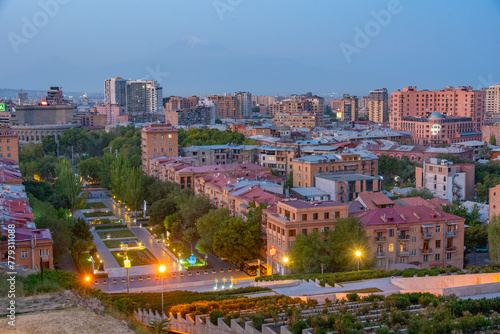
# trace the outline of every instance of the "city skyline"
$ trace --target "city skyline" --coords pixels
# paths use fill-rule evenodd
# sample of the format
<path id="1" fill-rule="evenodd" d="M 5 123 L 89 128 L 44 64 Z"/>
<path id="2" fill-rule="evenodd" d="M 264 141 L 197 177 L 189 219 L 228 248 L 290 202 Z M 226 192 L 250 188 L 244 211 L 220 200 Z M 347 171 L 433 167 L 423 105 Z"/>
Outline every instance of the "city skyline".
<path id="1" fill-rule="evenodd" d="M 58 84 L 68 91 L 104 92 L 103 81 L 113 77 L 157 80 L 164 89 L 164 96 L 177 95 L 183 96 L 247 90 L 254 95 L 285 95 L 310 91 L 321 95 L 346 93 L 361 96 L 374 89 L 387 87 L 390 92 L 409 85 L 431 90 L 452 85 L 456 87 L 464 85 L 482 88 L 498 83 L 500 66 L 495 61 L 499 48 L 493 43 L 498 24 L 499 4 L 493 1 L 482 2 L 480 7 L 464 1 L 454 2 L 453 7 L 427 2 L 388 1 L 345 3 L 323 1 L 314 6 L 296 1 L 251 2 L 219 0 L 201 3 L 194 7 L 187 3 L 159 2 L 130 6 L 120 11 L 112 4 L 93 2 L 80 3 L 58 0 L 25 3 L 3 2 L 0 23 L 5 47 L 1 52 L 3 60 L 0 88 L 40 89 Z M 166 12 L 177 14 L 164 19 Z M 193 20 L 184 20 L 185 15 L 192 15 Z M 109 24 L 110 14 L 113 18 L 113 26 Z"/>

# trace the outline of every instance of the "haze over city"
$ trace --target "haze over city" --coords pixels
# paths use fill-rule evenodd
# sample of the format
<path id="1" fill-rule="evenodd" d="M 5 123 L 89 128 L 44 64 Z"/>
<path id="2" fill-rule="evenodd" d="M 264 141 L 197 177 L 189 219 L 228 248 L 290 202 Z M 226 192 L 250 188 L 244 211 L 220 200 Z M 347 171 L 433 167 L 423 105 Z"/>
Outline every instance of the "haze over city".
<path id="1" fill-rule="evenodd" d="M 477 89 L 493 84 L 494 74 L 499 72 L 497 33 L 500 28 L 500 2 L 492 0 L 478 2 L 466 1 L 441 2 L 429 1 L 366 1 L 345 2 L 325 0 L 311 2 L 294 0 L 182 1 L 123 2 L 109 1 L 59 1 L 57 7 L 45 7 L 35 0 L 5 1 L 0 2 L 1 60 L 0 88 L 44 89 L 52 85 L 62 86 L 66 91 L 103 92 L 103 79 L 113 77 L 158 79 L 164 88 L 164 95 L 186 95 L 228 92 L 239 90 L 251 91 L 255 95 L 282 95 L 312 91 L 322 95 L 332 93 L 365 94 L 375 87 L 387 87 L 390 91 L 405 86 L 415 85 L 420 88 L 437 89 L 447 86 L 472 86 Z M 392 6 L 394 10 L 387 17 L 380 13 Z"/>

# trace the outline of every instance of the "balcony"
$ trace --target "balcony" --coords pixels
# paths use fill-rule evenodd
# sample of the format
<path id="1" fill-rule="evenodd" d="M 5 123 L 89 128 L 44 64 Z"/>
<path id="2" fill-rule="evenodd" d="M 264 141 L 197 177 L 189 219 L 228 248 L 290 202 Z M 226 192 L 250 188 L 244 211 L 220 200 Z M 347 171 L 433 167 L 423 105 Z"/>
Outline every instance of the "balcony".
<path id="1" fill-rule="evenodd" d="M 386 253 L 384 252 L 378 252 L 380 253 L 376 253 L 376 258 L 384 258 L 386 257 Z"/>
<path id="2" fill-rule="evenodd" d="M 452 246 L 450 247 L 446 247 L 446 252 L 455 252 L 457 251 L 457 247 L 456 246 Z"/>
<path id="3" fill-rule="evenodd" d="M 424 254 L 433 254 L 433 249 L 429 248 L 421 248 L 421 252 Z"/>
<path id="4" fill-rule="evenodd" d="M 398 254 L 399 256 L 404 257 L 410 256 L 410 252 L 405 250 L 403 251 L 399 251 Z"/>
<path id="5" fill-rule="evenodd" d="M 387 242 L 387 238 L 384 236 L 380 237 L 375 237 L 375 241 L 379 243 L 383 242 Z"/>
<path id="6" fill-rule="evenodd" d="M 429 233 L 423 233 L 423 239 L 432 239 L 433 237 L 433 233 L 427 232 Z"/>
<path id="7" fill-rule="evenodd" d="M 401 240 L 410 240 L 410 236 L 406 234 L 400 234 L 399 236 L 398 234 L 398 239 Z"/>
<path id="8" fill-rule="evenodd" d="M 446 236 L 449 237 L 455 237 L 457 236 L 457 232 L 455 231 L 448 231 L 447 233 L 446 231 Z"/>

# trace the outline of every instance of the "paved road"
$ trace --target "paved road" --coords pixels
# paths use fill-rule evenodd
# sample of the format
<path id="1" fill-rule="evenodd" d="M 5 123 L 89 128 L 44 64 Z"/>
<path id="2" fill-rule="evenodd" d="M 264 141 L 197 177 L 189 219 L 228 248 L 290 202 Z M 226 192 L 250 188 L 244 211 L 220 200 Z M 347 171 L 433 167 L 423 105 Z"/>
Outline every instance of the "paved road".
<path id="1" fill-rule="evenodd" d="M 467 266 L 468 265 L 474 265 L 474 254 L 475 256 L 475 265 L 478 266 L 490 264 L 493 262 L 489 259 L 489 253 L 468 253 L 465 258 L 468 260 Z"/>

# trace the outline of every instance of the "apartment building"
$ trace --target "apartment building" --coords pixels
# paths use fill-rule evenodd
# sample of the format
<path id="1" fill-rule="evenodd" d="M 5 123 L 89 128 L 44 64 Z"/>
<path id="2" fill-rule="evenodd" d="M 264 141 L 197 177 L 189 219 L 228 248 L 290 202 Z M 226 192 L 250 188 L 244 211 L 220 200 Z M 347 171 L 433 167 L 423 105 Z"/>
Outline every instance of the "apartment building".
<path id="1" fill-rule="evenodd" d="M 489 221 L 491 222 L 493 218 L 494 217 L 500 215 L 500 185 L 498 185 L 489 189 Z"/>
<path id="2" fill-rule="evenodd" d="M 273 122 L 276 126 L 280 126 L 284 125 L 289 126 L 293 130 L 298 129 L 309 128 L 313 128 L 319 125 L 319 120 L 314 113 L 306 112 L 299 112 L 295 113 L 276 113 L 274 116 Z"/>
<path id="3" fill-rule="evenodd" d="M 97 106 L 96 105 L 96 110 L 99 115 L 105 115 L 106 119 L 106 124 L 113 124 L 118 123 L 118 118 L 120 115 L 124 115 L 126 113 L 126 109 L 125 105 L 111 104 L 101 104 Z"/>
<path id="4" fill-rule="evenodd" d="M 486 89 L 485 102 L 485 112 L 488 114 L 496 114 L 500 113 L 500 84 L 496 85 L 493 85 Z"/>
<path id="5" fill-rule="evenodd" d="M 274 146 L 264 145 L 260 147 L 260 151 L 259 160 L 261 165 L 269 168 L 277 172 L 280 176 L 284 177 L 288 175 L 292 170 L 292 165 L 293 161 L 297 156 L 298 149 L 293 147 L 279 146 Z"/>
<path id="6" fill-rule="evenodd" d="M 0 158 L 6 158 L 12 160 L 15 164 L 19 164 L 19 149 L 18 136 L 17 132 L 13 131 L 8 128 L 0 128 Z"/>
<path id="7" fill-rule="evenodd" d="M 115 78 L 107 79 L 104 84 L 104 90 L 105 94 L 104 103 L 105 105 L 109 105 L 126 106 L 126 81 L 120 77 Z"/>
<path id="8" fill-rule="evenodd" d="M 463 202 L 474 196 L 475 172 L 475 164 L 456 164 L 445 159 L 431 158 L 424 162 L 423 166 L 416 166 L 416 185 L 417 189 L 427 188 L 436 196 L 451 202 L 459 201 Z"/>
<path id="9" fill-rule="evenodd" d="M 385 122 L 389 121 L 389 109 L 387 88 L 379 89 L 370 92 L 368 98 L 369 120 L 376 123 Z"/>
<path id="10" fill-rule="evenodd" d="M 322 232 L 326 230 L 333 230 L 335 227 L 335 221 L 340 218 L 346 218 L 348 215 L 348 209 L 347 205 L 335 201 L 309 202 L 301 200 L 293 200 L 289 201 L 280 201 L 275 205 L 263 211 L 266 215 L 267 253 L 267 260 L 268 266 L 272 266 L 274 273 L 284 274 L 288 271 L 284 259 L 290 253 L 297 237 L 301 233 L 307 235 L 312 233 L 313 231 Z M 272 246 L 276 249 L 276 256 L 272 258 L 268 254 Z"/>
<path id="11" fill-rule="evenodd" d="M 463 269 L 464 245 L 464 227 L 465 219 L 442 211 L 423 206 L 415 206 L 399 207 L 395 206 L 390 208 L 382 208 L 357 214 L 360 222 L 368 237 L 370 237 L 369 246 L 377 261 L 374 269 L 391 269 L 392 265 L 400 263 L 411 264 L 424 268 L 436 266 L 454 266 Z"/>
<path id="12" fill-rule="evenodd" d="M 382 180 L 378 175 L 376 176 L 366 175 L 354 173 L 319 173 L 315 175 L 315 187 L 329 194 L 331 199 L 343 203 L 347 203 L 356 199 L 358 195 L 364 192 L 373 192 L 377 193 L 382 191 Z"/>
<path id="13" fill-rule="evenodd" d="M 225 144 L 223 145 L 216 145 L 194 146 L 188 147 L 181 150 L 182 155 L 190 158 L 193 165 L 201 166 L 204 165 L 220 165 L 238 163 L 258 163 L 259 155 L 259 147 L 255 145 L 247 145 Z"/>
<path id="14" fill-rule="evenodd" d="M 149 169 L 150 159 L 155 157 L 164 156 L 174 157 L 178 156 L 178 131 L 169 125 L 161 124 L 149 124 L 141 129 L 142 163 L 143 172 L 146 173 Z"/>
<path id="15" fill-rule="evenodd" d="M 188 108 L 177 109 L 170 111 L 165 111 L 165 122 L 175 126 L 190 126 L 196 124 L 208 125 L 211 123 L 211 119 L 212 109 L 209 107 L 201 106 Z"/>
<path id="16" fill-rule="evenodd" d="M 348 94 L 344 94 L 342 99 L 341 102 L 341 120 L 344 121 L 356 121 L 358 118 L 358 97 L 356 96 L 351 96 Z"/>
<path id="17" fill-rule="evenodd" d="M 309 187 L 314 186 L 314 178 L 317 173 L 327 173 L 346 172 L 357 173 L 365 175 L 378 176 L 378 157 L 372 153 L 364 150 L 350 149 L 346 149 L 341 153 L 305 156 L 297 158 L 292 161 L 292 169 L 294 174 L 293 183 L 293 187 Z"/>
<path id="18" fill-rule="evenodd" d="M 322 126 L 323 122 L 325 109 L 324 98 L 307 93 L 308 94 L 300 95 L 301 96 L 296 95 L 287 100 L 273 103 L 269 105 L 269 115 L 273 118 L 276 114 L 285 113 L 293 113 L 310 112 L 316 116 L 316 122 L 318 126 Z"/>

